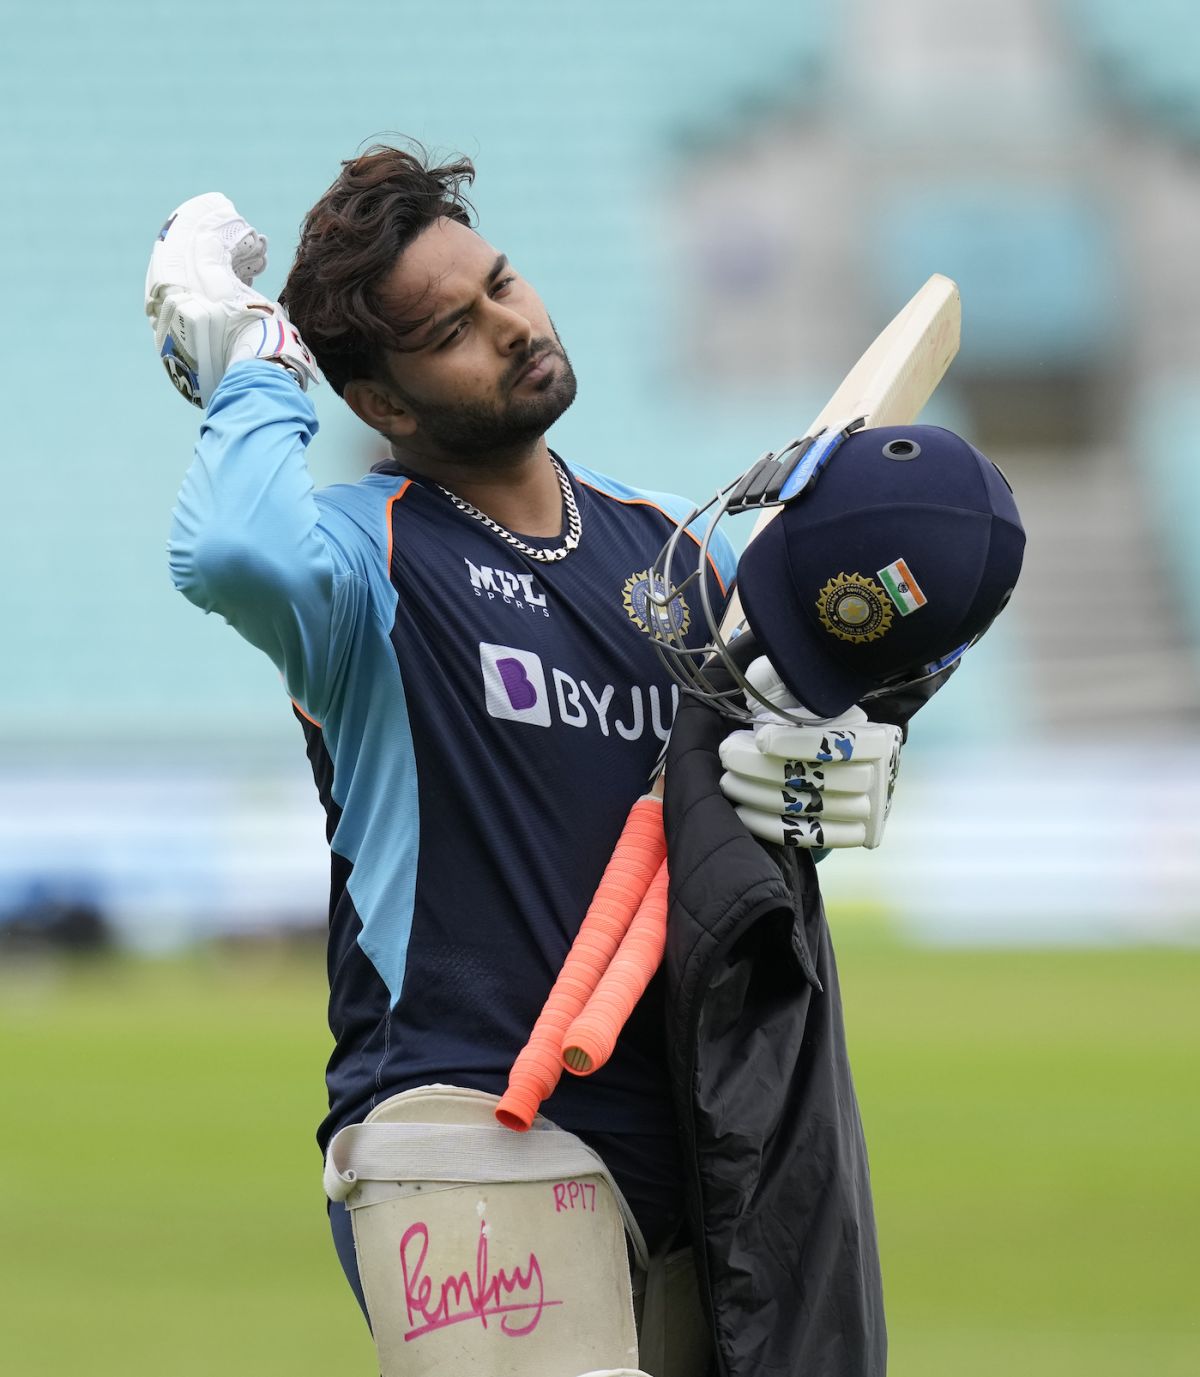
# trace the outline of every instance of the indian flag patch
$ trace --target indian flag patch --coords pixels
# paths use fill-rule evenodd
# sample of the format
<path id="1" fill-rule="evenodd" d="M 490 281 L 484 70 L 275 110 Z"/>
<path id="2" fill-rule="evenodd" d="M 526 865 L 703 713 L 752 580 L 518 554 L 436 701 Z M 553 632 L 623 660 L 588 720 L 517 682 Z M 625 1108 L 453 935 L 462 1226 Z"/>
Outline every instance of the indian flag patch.
<path id="1" fill-rule="evenodd" d="M 906 616 L 926 604 L 927 599 L 903 559 L 898 559 L 890 565 L 878 571 L 877 576 L 902 616 Z"/>

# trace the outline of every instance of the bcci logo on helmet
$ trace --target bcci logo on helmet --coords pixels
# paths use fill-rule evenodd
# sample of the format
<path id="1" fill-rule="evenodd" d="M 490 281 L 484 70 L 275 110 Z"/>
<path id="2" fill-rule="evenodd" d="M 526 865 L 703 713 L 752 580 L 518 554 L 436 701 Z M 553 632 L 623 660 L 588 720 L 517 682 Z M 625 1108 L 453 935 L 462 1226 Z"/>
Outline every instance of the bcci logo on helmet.
<path id="1" fill-rule="evenodd" d="M 626 581 L 623 590 L 623 605 L 629 617 L 644 633 L 654 636 L 666 634 L 682 637 L 690 627 L 690 611 L 682 595 L 677 593 L 668 603 L 665 581 L 660 577 L 646 570 L 632 574 Z"/>
<path id="2" fill-rule="evenodd" d="M 841 572 L 826 582 L 819 592 L 816 604 L 819 619 L 823 627 L 835 637 L 848 642 L 870 642 L 884 635 L 892 626 L 893 611 L 884 588 L 866 575 Z"/>

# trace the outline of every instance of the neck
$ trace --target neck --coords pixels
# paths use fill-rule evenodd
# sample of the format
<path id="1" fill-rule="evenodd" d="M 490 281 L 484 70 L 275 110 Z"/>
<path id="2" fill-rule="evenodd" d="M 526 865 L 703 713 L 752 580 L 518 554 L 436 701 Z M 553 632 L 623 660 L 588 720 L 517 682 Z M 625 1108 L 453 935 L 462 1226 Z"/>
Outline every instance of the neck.
<path id="1" fill-rule="evenodd" d="M 562 494 L 545 438 L 540 439 L 519 452 L 495 453 L 464 461 L 451 456 L 434 458 L 426 454 L 417 454 L 393 443 L 393 456 L 406 471 L 438 483 L 509 530 L 519 534 L 541 537 L 556 537 L 563 529 Z"/>

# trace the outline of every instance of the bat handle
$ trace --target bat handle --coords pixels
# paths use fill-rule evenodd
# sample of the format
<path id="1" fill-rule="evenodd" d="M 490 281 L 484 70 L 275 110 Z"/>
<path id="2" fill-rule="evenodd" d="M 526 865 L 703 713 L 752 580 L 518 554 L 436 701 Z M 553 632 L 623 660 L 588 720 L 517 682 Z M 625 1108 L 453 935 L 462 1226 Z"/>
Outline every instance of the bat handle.
<path id="1" fill-rule="evenodd" d="M 551 1094 L 562 1073 L 562 1042 L 572 1021 L 579 1016 L 615 956 L 665 857 L 661 799 L 652 793 L 635 802 L 583 922 L 527 1042 L 512 1067 L 507 1088 L 495 1112 L 502 1125 L 520 1131 L 530 1128 L 539 1104 Z"/>

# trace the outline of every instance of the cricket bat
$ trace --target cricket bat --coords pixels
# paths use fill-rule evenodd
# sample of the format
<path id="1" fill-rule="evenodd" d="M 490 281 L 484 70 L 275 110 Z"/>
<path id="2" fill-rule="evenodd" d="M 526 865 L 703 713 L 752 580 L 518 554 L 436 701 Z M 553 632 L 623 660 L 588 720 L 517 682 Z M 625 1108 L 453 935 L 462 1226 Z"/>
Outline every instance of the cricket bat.
<path id="1" fill-rule="evenodd" d="M 862 418 L 866 427 L 914 423 L 956 356 L 960 341 L 961 303 L 957 285 L 946 276 L 932 275 L 863 353 L 804 434 L 814 436 L 824 431 L 836 432 Z M 719 628 L 725 639 L 744 618 L 736 585 Z M 777 506 L 762 511 L 749 538 L 754 539 L 783 508 Z"/>
<path id="2" fill-rule="evenodd" d="M 508 1088 L 496 1112 L 500 1122 L 519 1131 L 530 1126 L 538 1104 L 551 1093 L 563 1068 L 582 1075 L 596 1069 L 610 1056 L 620 1031 L 661 961 L 666 932 L 667 870 L 661 815 L 663 780 L 661 774 L 651 793 L 636 801 L 565 964 L 566 981 L 560 976 L 527 1043 L 514 1064 Z M 914 423 L 958 352 L 962 303 L 956 283 L 937 273 L 928 280 L 869 345 L 804 434 L 835 433 L 860 420 L 867 427 Z M 736 585 L 719 627 L 726 641 L 744 618 Z M 782 509 L 778 506 L 764 509 L 751 532 L 752 541 Z"/>

